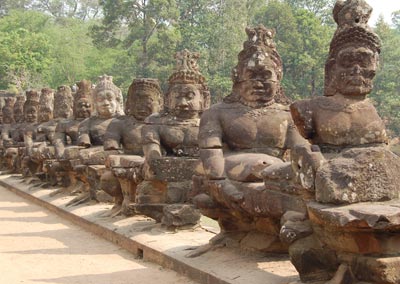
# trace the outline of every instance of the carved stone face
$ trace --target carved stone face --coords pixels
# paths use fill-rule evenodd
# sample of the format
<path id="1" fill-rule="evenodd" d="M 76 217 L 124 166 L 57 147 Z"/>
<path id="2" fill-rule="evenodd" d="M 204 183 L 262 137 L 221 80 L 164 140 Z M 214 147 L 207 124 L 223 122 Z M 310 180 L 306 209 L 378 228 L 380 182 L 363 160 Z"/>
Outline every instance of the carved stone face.
<path id="1" fill-rule="evenodd" d="M 25 119 L 25 121 L 29 123 L 33 123 L 37 121 L 38 117 L 38 108 L 34 106 L 30 105 L 31 106 L 27 106 L 24 113 Z"/>
<path id="2" fill-rule="evenodd" d="M 203 98 L 198 87 L 194 85 L 190 84 L 175 84 L 170 90 L 170 107 L 174 112 L 177 117 L 184 118 L 189 118 L 197 116 L 202 109 Z"/>
<path id="3" fill-rule="evenodd" d="M 16 123 L 18 123 L 23 122 L 24 118 L 24 115 L 22 109 L 21 111 L 19 110 L 14 110 L 14 118 Z"/>
<path id="4" fill-rule="evenodd" d="M 117 108 L 117 103 L 116 96 L 112 90 L 103 90 L 99 92 L 98 92 L 96 96 L 96 103 L 95 101 L 97 113 L 100 117 L 107 118 L 111 117 L 116 114 Z"/>
<path id="5" fill-rule="evenodd" d="M 249 66 L 250 64 L 241 70 L 240 69 L 239 82 L 235 84 L 235 91 L 240 93 L 241 99 L 247 102 L 251 103 L 264 104 L 273 100 L 277 90 L 278 85 L 278 81 L 277 76 L 275 70 L 271 67 L 267 65 Z"/>
<path id="6" fill-rule="evenodd" d="M 51 108 L 45 107 L 40 107 L 40 109 L 38 117 L 38 121 L 41 122 L 46 122 L 52 119 L 53 117 L 53 113 Z"/>
<path id="7" fill-rule="evenodd" d="M 13 113 L 12 109 L 6 108 L 5 110 L 3 107 L 2 116 L 2 123 L 7 124 L 9 124 L 13 123 L 14 119 L 13 121 Z"/>
<path id="8" fill-rule="evenodd" d="M 81 98 L 75 105 L 75 113 L 76 119 L 82 119 L 90 117 L 91 113 L 91 105 L 89 100 L 84 98 Z"/>
<path id="9" fill-rule="evenodd" d="M 130 108 L 129 113 L 137 119 L 139 120 L 143 120 L 151 114 L 159 111 L 159 100 L 158 96 L 155 92 L 150 89 L 137 89 L 131 99 L 133 101 L 129 102 Z"/>
<path id="10" fill-rule="evenodd" d="M 362 47 L 357 48 L 350 47 L 340 50 L 337 56 L 334 73 L 337 91 L 344 95 L 350 95 L 354 96 L 361 95 L 366 95 L 371 92 L 373 85 L 372 81 L 375 75 L 375 72 L 377 68 L 377 57 L 375 53 L 369 49 Z"/>
<path id="11" fill-rule="evenodd" d="M 58 118 L 68 118 L 71 116 L 72 110 L 70 104 L 66 103 L 68 102 L 63 102 L 59 104 L 61 105 L 56 105 L 54 111 L 54 116 Z"/>

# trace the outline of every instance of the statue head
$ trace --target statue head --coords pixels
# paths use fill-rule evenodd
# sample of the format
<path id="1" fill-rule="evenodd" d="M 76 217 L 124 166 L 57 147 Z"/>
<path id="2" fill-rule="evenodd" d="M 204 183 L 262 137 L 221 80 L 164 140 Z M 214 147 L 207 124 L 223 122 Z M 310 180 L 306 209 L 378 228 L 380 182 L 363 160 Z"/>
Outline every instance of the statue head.
<path id="1" fill-rule="evenodd" d="M 381 46 L 379 37 L 375 34 L 367 24 L 372 10 L 370 6 L 363 0 L 348 0 L 346 1 L 337 1 L 333 11 L 335 20 L 338 26 L 330 45 L 329 55 L 325 67 L 325 96 L 331 96 L 338 93 L 348 96 L 358 96 L 365 97 L 373 88 L 373 80 L 379 61 L 379 55 Z"/>
<path id="2" fill-rule="evenodd" d="M 226 101 L 239 101 L 246 105 L 255 106 L 264 106 L 275 102 L 284 103 L 289 103 L 288 99 L 284 95 L 280 84 L 283 74 L 283 66 L 281 58 L 276 49 L 273 39 L 275 35 L 275 31 L 264 27 L 263 25 L 259 25 L 253 28 L 247 27 L 246 30 L 248 40 L 244 42 L 243 49 L 238 56 L 238 64 L 232 71 L 232 77 L 233 85 L 232 94 L 228 96 Z"/>
<path id="3" fill-rule="evenodd" d="M 69 118 L 72 116 L 73 98 L 72 96 L 70 87 L 65 85 L 63 85 L 58 87 L 54 97 L 54 118 Z"/>
<path id="4" fill-rule="evenodd" d="M 5 99 L 4 97 L 5 104 L 2 109 L 2 119 L 4 124 L 10 124 L 15 122 L 14 118 L 14 114 L 13 112 L 15 101 L 16 101 L 14 97 L 6 97 Z"/>
<path id="5" fill-rule="evenodd" d="M 42 88 L 39 103 L 39 111 L 38 122 L 46 122 L 52 119 L 53 119 L 54 98 L 54 92 L 52 89 L 48 88 Z"/>
<path id="6" fill-rule="evenodd" d="M 20 123 L 24 121 L 24 104 L 26 100 L 26 98 L 24 95 L 20 95 L 16 97 L 16 102 L 14 103 L 13 112 L 14 119 L 16 123 Z"/>
<path id="7" fill-rule="evenodd" d="M 125 110 L 125 113 L 132 116 L 141 121 L 153 113 L 159 112 L 162 107 L 162 95 L 158 79 L 144 78 L 140 78 L 138 79 L 134 79 L 132 83 L 129 88 L 128 93 Z"/>
<path id="8" fill-rule="evenodd" d="M 74 94 L 73 106 L 74 118 L 77 119 L 84 119 L 90 117 L 93 111 L 92 94 L 93 90 L 92 89 L 92 85 L 91 81 L 86 80 L 82 80 L 76 83 L 77 87 L 77 89 L 75 93 Z"/>
<path id="9" fill-rule="evenodd" d="M 185 49 L 185 50 L 176 53 L 175 57 L 176 61 L 176 66 L 174 72 L 169 78 L 169 87 L 165 97 L 165 107 L 169 113 L 173 113 L 176 117 L 183 118 L 189 118 L 198 117 L 201 112 L 210 107 L 210 93 L 207 85 L 206 85 L 204 76 L 200 72 L 197 64 L 197 60 L 200 56 L 199 53 L 193 53 Z"/>
<path id="10" fill-rule="evenodd" d="M 110 118 L 116 115 L 123 115 L 123 99 L 121 90 L 116 86 L 114 85 L 112 76 L 103 75 L 99 77 L 99 78 L 93 93 L 93 99 L 95 107 L 94 115 L 96 115 L 102 118 Z"/>
<path id="11" fill-rule="evenodd" d="M 25 122 L 32 123 L 34 123 L 38 121 L 39 106 L 39 101 L 40 97 L 39 93 L 35 90 L 30 90 L 26 91 L 26 100 L 23 107 L 24 117 Z"/>

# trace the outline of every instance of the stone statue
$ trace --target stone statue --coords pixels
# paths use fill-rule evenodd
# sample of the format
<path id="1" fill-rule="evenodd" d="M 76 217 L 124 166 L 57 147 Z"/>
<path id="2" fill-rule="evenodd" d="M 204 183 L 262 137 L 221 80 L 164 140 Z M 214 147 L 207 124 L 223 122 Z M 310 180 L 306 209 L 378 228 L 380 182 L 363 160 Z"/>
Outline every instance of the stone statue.
<path id="1" fill-rule="evenodd" d="M 16 101 L 13 108 L 14 119 L 16 123 L 21 123 L 24 121 L 24 117 L 23 106 L 26 100 L 26 99 L 25 95 L 20 95 L 16 97 Z"/>
<path id="2" fill-rule="evenodd" d="M 5 104 L 2 109 L 2 115 L 3 119 L 2 123 L 5 124 L 10 124 L 15 123 L 14 116 L 14 112 L 13 114 L 14 109 L 14 105 L 16 100 L 14 97 L 6 97 L 5 99 L 4 97 Z"/>
<path id="3" fill-rule="evenodd" d="M 31 173 L 36 171 L 36 163 L 30 163 L 30 159 L 34 145 L 37 135 L 37 130 L 39 114 L 40 96 L 39 92 L 35 90 L 27 90 L 26 93 L 26 100 L 23 107 L 24 114 L 24 118 L 25 124 L 21 127 L 21 131 L 23 135 L 23 150 L 20 156 L 22 161 L 21 164 L 21 170 L 24 177 L 31 175 Z"/>
<path id="4" fill-rule="evenodd" d="M 53 195 L 65 191 L 70 192 L 74 190 L 79 190 L 78 180 L 77 179 L 76 174 L 73 170 L 73 167 L 80 164 L 79 155 L 79 151 L 82 147 L 77 146 L 78 142 L 78 131 L 79 125 L 82 121 L 91 116 L 93 106 L 92 99 L 92 93 L 91 82 L 86 80 L 82 80 L 76 83 L 77 89 L 73 95 L 69 86 L 61 86 L 57 89 L 60 94 L 60 99 L 65 104 L 65 108 L 69 112 L 72 108 L 73 118 L 66 117 L 58 122 L 55 132 L 55 139 L 54 143 L 57 162 L 48 167 L 48 171 L 53 173 L 57 178 L 57 182 L 60 181 L 64 188 L 51 194 Z M 65 150 L 67 147 L 67 152 L 65 156 Z"/>
<path id="5" fill-rule="evenodd" d="M 93 97 L 94 111 L 91 117 L 84 120 L 79 124 L 77 145 L 87 148 L 78 151 L 80 165 L 74 166 L 74 170 L 78 175 L 79 178 L 85 185 L 83 193 L 74 200 L 69 205 L 78 204 L 89 199 L 97 200 L 96 191 L 101 176 L 105 169 L 105 161 L 107 156 L 111 154 L 117 154 L 119 151 L 103 151 L 104 136 L 112 119 L 117 116 L 123 115 L 123 99 L 121 91 L 112 81 L 112 76 L 103 75 L 99 77 L 99 80 L 93 92 Z M 76 155 L 69 152 L 68 157 Z M 77 151 L 72 149 L 72 151 Z"/>
<path id="6" fill-rule="evenodd" d="M 65 105 L 65 114 L 68 109 L 68 115 L 63 115 L 64 119 L 60 120 L 56 128 L 56 133 L 55 142 L 56 154 L 59 159 L 63 158 L 65 146 L 77 145 L 78 141 L 78 126 L 83 120 L 90 117 L 92 112 L 92 96 L 91 81 L 83 80 L 76 83 L 78 90 L 72 95 L 70 87 L 66 86 L 60 86 L 57 91 L 63 96 L 59 98 Z M 72 109 L 73 118 L 70 117 L 70 112 Z"/>
<path id="7" fill-rule="evenodd" d="M 24 125 L 24 113 L 23 109 L 26 98 L 25 95 L 17 96 L 16 101 L 13 107 L 13 115 L 15 123 L 9 125 L 3 128 L 2 133 L 2 145 L 5 151 L 4 156 L 5 162 L 7 166 L 8 171 L 14 172 L 18 172 L 20 167 L 19 162 L 18 164 L 19 159 L 18 152 L 18 147 L 23 146 L 23 134 L 22 129 Z"/>
<path id="8" fill-rule="evenodd" d="M 14 97 L 6 97 L 5 99 L 4 97 L 5 104 L 2 109 L 2 123 L 0 126 L 1 133 L 0 142 L 0 154 L 3 158 L 5 154 L 5 150 L 3 141 L 7 141 L 5 143 L 6 145 L 11 138 L 10 135 L 11 129 L 14 123 L 15 123 L 14 119 L 13 110 L 15 99 Z M 7 168 L 7 164 L 4 159 L 1 159 L 1 164 L 0 166 L 2 170 Z"/>
<path id="9" fill-rule="evenodd" d="M 197 192 L 194 202 L 203 214 L 218 221 L 222 232 L 212 240 L 210 245 L 231 244 L 245 249 L 269 252 L 286 252 L 288 247 L 279 240 L 279 220 L 286 202 L 291 203 L 293 199 L 286 199 L 283 193 L 276 194 L 264 190 L 262 171 L 268 166 L 282 164 L 287 150 L 298 144 L 309 144 L 296 131 L 288 107 L 289 100 L 285 97 L 280 82 L 282 78 L 282 61 L 276 49 L 273 39 L 275 32 L 260 25 L 253 28 L 245 28 L 248 38 L 238 56 L 238 63 L 232 73 L 233 86 L 231 94 L 225 98 L 223 102 L 212 106 L 209 110 L 205 111 L 201 119 L 199 136 L 200 154 L 205 173 L 202 178 L 194 179 L 194 186 Z M 206 251 L 200 248 L 189 256 L 195 256 Z"/>
<path id="10" fill-rule="evenodd" d="M 191 178 L 199 167 L 199 149 L 197 140 L 200 117 L 201 113 L 209 107 L 210 101 L 210 95 L 204 78 L 198 69 L 197 62 L 199 54 L 184 50 L 176 54 L 177 64 L 175 71 L 169 78 L 169 87 L 164 99 L 165 103 L 164 109 L 161 113 L 152 115 L 145 120 L 146 124 L 142 129 L 143 149 L 145 157 L 144 174 L 144 181 L 138 184 L 135 209 L 140 213 L 147 215 L 169 227 L 191 226 L 197 224 L 200 217 L 199 213 L 189 204 L 191 187 Z"/>
<path id="11" fill-rule="evenodd" d="M 37 127 L 32 132 L 33 136 L 27 135 L 24 136 L 24 140 L 27 154 L 24 159 L 24 167 L 29 170 L 29 175 L 28 172 L 23 173 L 30 176 L 34 175 L 44 181 L 45 177 L 42 171 L 43 167 L 43 161 L 46 155 L 42 155 L 42 152 L 46 152 L 45 149 L 54 139 L 55 126 L 56 124 L 53 119 L 54 101 L 54 91 L 50 88 L 42 88 L 39 100 L 38 123 Z"/>
<path id="12" fill-rule="evenodd" d="M 132 204 L 135 200 L 137 184 L 143 180 L 142 173 L 142 168 L 144 160 L 143 156 L 141 131 L 144 124 L 144 119 L 152 114 L 160 111 L 162 97 L 158 79 L 142 78 L 133 80 L 128 92 L 125 110 L 126 115 L 113 119 L 109 126 L 104 139 L 104 150 L 122 150 L 123 154 L 109 156 L 106 165 L 109 169 L 102 175 L 100 187 L 109 194 L 114 197 L 115 205 L 108 215 L 114 216 L 121 213 L 127 216 L 134 214 L 134 210 Z"/>
<path id="13" fill-rule="evenodd" d="M 59 124 L 63 125 L 71 120 L 72 113 L 73 99 L 70 88 L 67 86 L 59 86 L 54 96 L 53 103 L 53 119 L 40 125 L 39 129 L 45 136 L 44 142 L 39 146 L 36 155 L 36 160 L 43 164 L 43 169 L 47 176 L 47 178 L 51 185 L 56 185 L 59 168 L 57 166 L 56 158 L 58 157 L 57 153 L 59 138 L 60 134 L 56 130 L 60 128 Z"/>
<path id="14" fill-rule="evenodd" d="M 373 88 L 373 79 L 378 66 L 380 49 L 380 40 L 367 24 L 372 8 L 363 0 L 337 1 L 333 10 L 334 18 L 338 26 L 330 45 L 329 55 L 325 67 L 325 89 L 324 96 L 296 102 L 291 105 L 291 112 L 295 123 L 302 136 L 308 139 L 313 145 L 299 145 L 293 149 L 291 157 L 291 166 L 294 182 L 298 184 L 298 190 L 291 193 L 306 206 L 306 211 L 300 211 L 292 207 L 282 216 L 280 234 L 281 240 L 290 245 L 289 250 L 291 261 L 299 272 L 302 282 L 325 281 L 320 283 L 400 283 L 400 270 L 393 267 L 398 267 L 400 262 L 400 249 L 396 244 L 400 238 L 400 211 L 398 206 L 400 191 L 400 158 L 389 150 L 384 124 L 370 100 L 366 98 Z M 269 185 L 281 176 L 282 168 L 271 168 L 264 171 L 266 189 L 273 190 L 277 188 Z"/>

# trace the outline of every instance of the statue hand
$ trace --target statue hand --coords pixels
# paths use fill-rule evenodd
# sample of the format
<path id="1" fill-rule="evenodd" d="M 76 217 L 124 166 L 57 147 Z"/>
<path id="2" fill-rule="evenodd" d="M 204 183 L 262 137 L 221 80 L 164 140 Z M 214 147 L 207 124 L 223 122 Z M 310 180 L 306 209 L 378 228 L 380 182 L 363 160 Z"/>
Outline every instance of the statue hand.
<path id="1" fill-rule="evenodd" d="M 291 160 L 292 168 L 297 178 L 297 181 L 304 187 L 308 189 L 313 190 L 314 186 L 315 175 L 320 166 L 324 163 L 325 159 L 317 145 L 311 145 L 308 144 L 304 145 L 299 145 L 294 147 L 291 152 Z"/>

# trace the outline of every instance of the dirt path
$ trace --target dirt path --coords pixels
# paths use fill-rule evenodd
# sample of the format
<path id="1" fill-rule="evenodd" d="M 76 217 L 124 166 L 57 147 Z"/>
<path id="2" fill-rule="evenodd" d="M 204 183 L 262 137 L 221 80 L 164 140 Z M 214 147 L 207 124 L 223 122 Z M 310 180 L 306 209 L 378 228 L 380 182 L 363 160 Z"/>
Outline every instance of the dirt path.
<path id="1" fill-rule="evenodd" d="M 49 212 L 35 205 L 29 203 L 0 186 L 0 283 L 11 284 L 19 283 L 40 284 L 58 283 L 65 284 L 123 284 L 127 283 L 134 284 L 170 284 L 196 283 L 174 272 L 153 264 L 136 259 L 132 255 L 116 246 L 96 236 L 85 231 Z"/>

